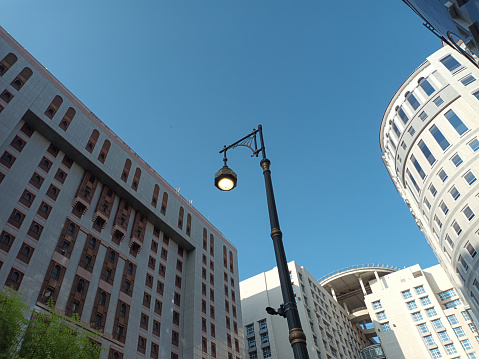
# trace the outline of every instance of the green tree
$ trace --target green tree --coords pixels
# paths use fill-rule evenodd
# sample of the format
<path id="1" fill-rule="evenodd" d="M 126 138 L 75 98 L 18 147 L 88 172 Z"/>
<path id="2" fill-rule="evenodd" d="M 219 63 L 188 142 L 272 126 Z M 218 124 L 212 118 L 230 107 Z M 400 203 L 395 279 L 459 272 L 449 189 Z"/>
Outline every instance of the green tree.
<path id="1" fill-rule="evenodd" d="M 0 359 L 99 359 L 102 348 L 98 343 L 99 335 L 90 331 L 87 326 L 82 325 L 77 315 L 72 318 L 66 317 L 63 312 L 56 311 L 53 303 L 49 301 L 49 310 L 45 313 L 36 312 L 32 313 L 22 300 L 21 295 L 11 290 L 0 291 Z M 31 315 L 31 321 L 25 319 L 26 315 Z"/>
<path id="2" fill-rule="evenodd" d="M 0 292 L 0 358 L 11 359 L 18 358 L 18 349 L 26 326 L 28 322 L 25 317 L 29 311 L 29 307 L 25 305 L 21 297 L 21 294 L 9 288 Z"/>

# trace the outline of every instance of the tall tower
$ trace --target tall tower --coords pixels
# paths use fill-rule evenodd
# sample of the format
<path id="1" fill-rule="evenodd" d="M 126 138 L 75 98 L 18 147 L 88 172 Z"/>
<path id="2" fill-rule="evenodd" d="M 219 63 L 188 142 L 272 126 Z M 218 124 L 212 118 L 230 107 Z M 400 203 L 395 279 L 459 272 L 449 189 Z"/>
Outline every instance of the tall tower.
<path id="1" fill-rule="evenodd" d="M 475 314 L 479 315 L 479 264 L 476 251 L 479 247 L 479 196 L 479 80 L 479 70 L 468 60 L 449 48 L 443 48 L 433 54 L 410 75 L 394 95 L 385 112 L 380 129 L 380 146 L 384 154 L 382 158 L 397 190 L 404 200 L 418 226 L 447 274 L 469 304 Z"/>

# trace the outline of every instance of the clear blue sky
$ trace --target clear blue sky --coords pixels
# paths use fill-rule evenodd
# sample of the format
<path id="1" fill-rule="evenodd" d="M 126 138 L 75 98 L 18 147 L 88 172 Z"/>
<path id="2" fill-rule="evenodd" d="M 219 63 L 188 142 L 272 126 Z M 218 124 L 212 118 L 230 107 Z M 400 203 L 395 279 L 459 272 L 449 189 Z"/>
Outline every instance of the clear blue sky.
<path id="1" fill-rule="evenodd" d="M 267 154 L 272 163 L 272 175 L 281 227 L 288 260 L 295 260 L 317 277 L 346 266 L 371 262 L 408 266 L 418 263 L 425 268 L 438 263 L 394 187 L 380 158 L 379 129 L 382 116 L 389 101 L 403 81 L 441 44 L 422 24 L 420 19 L 399 0 L 349 1 L 292 0 L 141 0 L 137 1 L 109 0 L 60 1 L 16 0 L 1 2 L 0 24 L 54 75 L 173 186 L 211 221 L 238 248 L 240 277 L 244 279 L 275 267 L 262 173 L 257 159 L 252 159 L 247 149 L 239 148 L 228 153 L 229 165 L 238 173 L 238 187 L 230 193 L 222 193 L 213 186 L 213 175 L 222 165 L 220 149 L 245 135 L 259 123 L 263 124 Z"/>

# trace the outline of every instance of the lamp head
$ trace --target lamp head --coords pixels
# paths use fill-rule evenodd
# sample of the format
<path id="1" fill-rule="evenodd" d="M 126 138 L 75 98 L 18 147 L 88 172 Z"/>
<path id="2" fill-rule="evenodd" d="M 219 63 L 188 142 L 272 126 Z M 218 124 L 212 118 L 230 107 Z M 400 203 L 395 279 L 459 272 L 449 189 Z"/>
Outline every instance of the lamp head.
<path id="1" fill-rule="evenodd" d="M 229 168 L 228 166 L 224 165 L 215 175 L 215 186 L 219 189 L 223 191 L 229 191 L 236 187 L 237 180 L 237 176 L 234 171 Z"/>

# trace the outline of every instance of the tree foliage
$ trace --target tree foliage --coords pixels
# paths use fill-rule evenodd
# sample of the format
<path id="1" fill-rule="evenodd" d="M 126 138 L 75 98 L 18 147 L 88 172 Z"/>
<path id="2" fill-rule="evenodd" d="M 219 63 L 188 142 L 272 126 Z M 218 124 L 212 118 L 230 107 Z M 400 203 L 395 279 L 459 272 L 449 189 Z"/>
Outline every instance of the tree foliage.
<path id="1" fill-rule="evenodd" d="M 54 304 L 50 301 L 48 312 L 44 313 L 30 311 L 23 301 L 20 295 L 11 290 L 0 291 L 0 359 L 93 359 L 100 358 L 101 347 L 98 343 L 99 336 L 89 331 L 86 326 L 82 325 L 77 314 L 72 318 L 66 317 L 61 313 L 55 311 Z M 31 316 L 30 320 L 25 319 L 25 316 Z"/>

